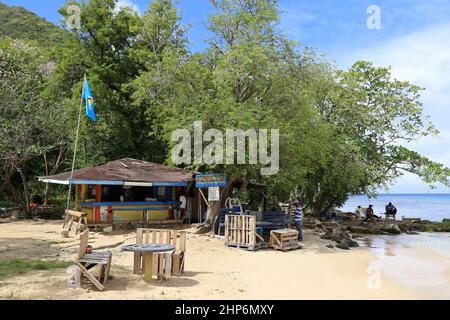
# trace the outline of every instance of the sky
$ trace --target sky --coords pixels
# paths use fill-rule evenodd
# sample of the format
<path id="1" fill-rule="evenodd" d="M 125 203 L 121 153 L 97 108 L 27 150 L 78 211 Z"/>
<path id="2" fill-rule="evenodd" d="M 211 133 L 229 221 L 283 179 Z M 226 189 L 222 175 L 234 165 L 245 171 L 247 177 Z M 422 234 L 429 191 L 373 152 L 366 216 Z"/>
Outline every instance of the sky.
<path id="1" fill-rule="evenodd" d="M 302 46 L 312 47 L 323 53 L 340 68 L 348 68 L 355 60 L 368 60 L 379 66 L 391 66 L 393 75 L 400 80 L 408 80 L 425 88 L 422 98 L 425 113 L 441 133 L 436 137 L 428 137 L 418 142 L 410 143 L 408 147 L 450 167 L 450 0 L 280 0 L 281 18 L 279 27 L 290 39 L 298 41 Z M 207 46 L 205 39 L 209 36 L 206 26 L 209 14 L 214 10 L 209 0 L 180 0 L 176 3 L 183 17 L 182 23 L 190 26 L 189 36 L 191 51 L 200 51 Z M 0 0 L 9 5 L 20 5 L 54 23 L 59 23 L 58 8 L 64 5 L 65 0 L 49 0 L 45 1 L 27 0 Z M 398 180 L 389 190 L 390 193 L 425 193 L 429 192 L 446 193 L 450 192 L 448 188 L 441 186 L 432 191 L 414 175 L 406 175 Z M 144 12 L 148 7 L 150 0 L 118 0 L 123 5 L 130 5 L 140 12 Z M 373 6 L 380 11 L 378 28 L 369 28 L 367 21 L 373 22 Z"/>

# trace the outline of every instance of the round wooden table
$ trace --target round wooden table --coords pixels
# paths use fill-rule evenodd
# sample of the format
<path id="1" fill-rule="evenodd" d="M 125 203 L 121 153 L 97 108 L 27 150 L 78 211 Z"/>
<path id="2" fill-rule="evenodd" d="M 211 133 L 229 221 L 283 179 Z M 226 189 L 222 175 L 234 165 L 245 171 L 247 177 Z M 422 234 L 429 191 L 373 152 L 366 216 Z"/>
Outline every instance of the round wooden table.
<path id="1" fill-rule="evenodd" d="M 139 252 L 143 254 L 145 267 L 144 274 L 144 281 L 149 282 L 152 280 L 153 266 L 153 252 L 166 252 L 175 250 L 175 246 L 168 244 L 158 244 L 152 243 L 154 244 L 136 244 L 124 246 L 120 249 L 123 251 L 130 252 Z"/>

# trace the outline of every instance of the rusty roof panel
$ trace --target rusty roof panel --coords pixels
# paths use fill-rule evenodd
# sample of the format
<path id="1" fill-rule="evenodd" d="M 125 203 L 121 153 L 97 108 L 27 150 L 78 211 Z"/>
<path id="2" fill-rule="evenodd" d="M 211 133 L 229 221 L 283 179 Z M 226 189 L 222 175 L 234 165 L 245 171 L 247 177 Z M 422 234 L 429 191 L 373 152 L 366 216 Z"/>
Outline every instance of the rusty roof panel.
<path id="1" fill-rule="evenodd" d="M 88 180 L 97 180 L 133 182 L 186 182 L 194 180 L 194 173 L 195 172 L 174 167 L 173 168 L 165 165 L 138 160 L 130 158 L 126 158 L 108 162 L 104 164 L 82 169 L 74 170 L 73 179 Z M 70 179 L 71 171 L 42 178 L 65 181 Z"/>

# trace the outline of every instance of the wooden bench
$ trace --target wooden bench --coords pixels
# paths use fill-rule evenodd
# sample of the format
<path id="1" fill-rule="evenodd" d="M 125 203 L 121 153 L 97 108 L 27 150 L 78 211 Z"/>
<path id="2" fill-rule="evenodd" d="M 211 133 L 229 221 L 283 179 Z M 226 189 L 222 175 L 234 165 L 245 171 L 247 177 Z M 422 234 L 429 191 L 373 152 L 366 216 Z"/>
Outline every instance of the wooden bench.
<path id="1" fill-rule="evenodd" d="M 180 276 L 184 270 L 186 247 L 186 241 L 187 235 L 185 231 L 173 230 L 137 228 L 136 244 L 147 244 L 151 243 L 164 244 L 171 244 L 175 246 L 175 250 L 173 252 L 153 253 L 153 276 L 155 276 L 159 279 L 167 279 L 171 276 Z M 141 274 L 144 269 L 144 261 L 142 253 L 134 253 L 134 261 L 133 274 Z"/>
<path id="2" fill-rule="evenodd" d="M 111 265 L 112 259 L 112 252 L 98 252 L 86 253 L 88 246 L 89 230 L 86 230 L 80 234 L 80 244 L 77 257 L 76 264 L 80 270 L 83 275 L 87 277 L 90 282 L 95 285 L 99 291 L 103 291 L 107 282 L 110 272 Z M 98 278 L 95 277 L 88 271 L 92 268 L 97 265 L 101 265 L 100 273 Z"/>

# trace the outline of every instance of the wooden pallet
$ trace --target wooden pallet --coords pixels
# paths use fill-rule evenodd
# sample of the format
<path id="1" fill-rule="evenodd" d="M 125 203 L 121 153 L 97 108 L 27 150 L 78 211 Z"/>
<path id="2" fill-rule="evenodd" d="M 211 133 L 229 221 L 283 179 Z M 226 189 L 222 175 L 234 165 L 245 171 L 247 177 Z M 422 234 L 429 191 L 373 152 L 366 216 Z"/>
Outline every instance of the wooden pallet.
<path id="1" fill-rule="evenodd" d="M 276 250 L 287 251 L 301 248 L 298 242 L 298 231 L 290 229 L 282 229 L 278 230 L 272 230 L 270 233 L 270 237 L 269 246 L 273 247 Z"/>
<path id="2" fill-rule="evenodd" d="M 171 275 L 180 277 L 184 270 L 185 264 L 186 244 L 187 234 L 185 231 L 175 230 L 153 229 L 137 228 L 136 243 L 139 244 L 148 244 L 152 243 L 163 244 L 171 244 L 175 246 L 175 250 L 173 252 L 165 253 L 153 253 L 153 262 L 154 264 L 153 269 L 154 275 L 158 277 L 158 279 L 168 279 Z M 135 253 L 133 272 L 136 274 L 140 274 L 144 269 L 144 260 L 141 253 Z"/>
<path id="3" fill-rule="evenodd" d="M 249 250 L 256 250 L 264 247 L 264 240 L 261 236 L 256 233 L 256 216 L 252 215 L 225 215 L 225 245 L 231 247 L 243 248 Z"/>

